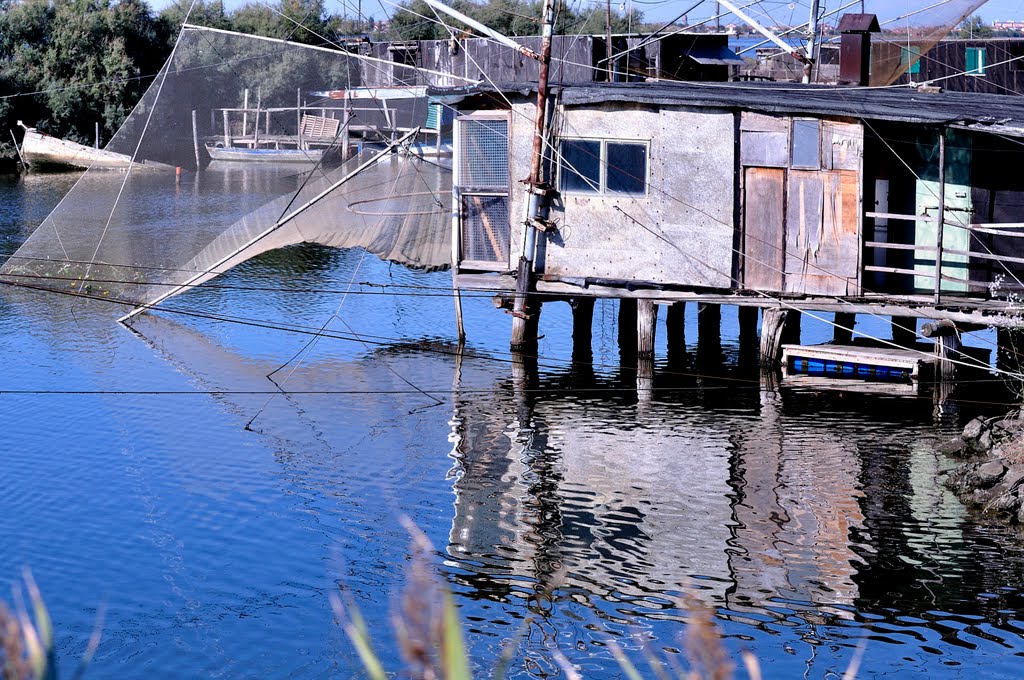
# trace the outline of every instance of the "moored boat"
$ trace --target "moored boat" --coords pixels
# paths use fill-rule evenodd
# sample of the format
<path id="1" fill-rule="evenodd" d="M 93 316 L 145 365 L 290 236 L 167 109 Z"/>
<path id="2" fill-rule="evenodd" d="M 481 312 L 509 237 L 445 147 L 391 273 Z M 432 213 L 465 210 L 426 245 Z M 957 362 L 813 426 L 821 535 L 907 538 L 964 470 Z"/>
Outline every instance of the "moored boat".
<path id="1" fill-rule="evenodd" d="M 25 163 L 34 171 L 53 171 L 91 169 L 111 169 L 122 170 L 130 168 L 167 169 L 172 167 L 164 164 L 142 161 L 134 161 L 128 155 L 91 147 L 47 135 L 18 121 L 25 131 L 20 151 Z"/>

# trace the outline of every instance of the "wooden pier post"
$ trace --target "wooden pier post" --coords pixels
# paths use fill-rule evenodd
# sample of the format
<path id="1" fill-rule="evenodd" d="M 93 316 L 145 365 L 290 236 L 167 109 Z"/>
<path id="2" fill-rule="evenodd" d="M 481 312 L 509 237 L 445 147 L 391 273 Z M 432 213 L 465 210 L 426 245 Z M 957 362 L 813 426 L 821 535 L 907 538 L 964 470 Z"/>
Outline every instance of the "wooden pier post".
<path id="1" fill-rule="evenodd" d="M 658 307 L 652 299 L 639 299 L 637 307 L 637 351 L 639 359 L 653 359 L 655 351 L 655 341 Z"/>
<path id="2" fill-rule="evenodd" d="M 698 334 L 697 363 L 706 366 L 718 365 L 722 360 L 721 344 L 721 306 L 717 304 L 703 303 L 698 303 Z"/>
<path id="3" fill-rule="evenodd" d="M 637 343 L 638 306 L 636 298 L 621 298 L 619 302 L 618 323 L 618 341 L 620 353 L 620 360 L 636 358 L 637 353 Z"/>
<path id="4" fill-rule="evenodd" d="M 593 359 L 592 338 L 593 319 L 596 299 L 593 297 L 578 297 L 571 300 L 573 320 L 572 342 L 573 340 L 572 357 L 573 362 L 591 363 Z"/>
<path id="5" fill-rule="evenodd" d="M 960 334 L 954 333 L 942 334 L 935 337 L 935 354 L 939 360 L 937 368 L 937 376 L 939 380 L 945 382 L 954 380 L 957 373 L 958 361 L 962 359 Z"/>
<path id="6" fill-rule="evenodd" d="M 741 357 L 752 353 L 756 354 L 757 336 L 758 308 L 750 306 L 739 306 L 737 309 L 737 315 L 739 331 L 739 345 Z"/>
<path id="7" fill-rule="evenodd" d="M 914 317 L 905 317 L 891 316 L 892 341 L 902 347 L 910 347 L 916 342 L 917 334 L 917 319 Z"/>
<path id="8" fill-rule="evenodd" d="M 668 363 L 674 363 L 679 358 L 685 356 L 686 351 L 685 336 L 685 324 L 686 302 L 677 302 L 668 306 L 666 314 L 667 356 Z"/>
<path id="9" fill-rule="evenodd" d="M 510 347 L 512 352 L 536 352 L 540 316 L 542 304 L 535 296 L 528 296 L 520 316 L 516 316 L 513 320 L 512 336 Z"/>
<path id="10" fill-rule="evenodd" d="M 777 308 L 765 308 L 762 313 L 760 345 L 760 352 L 763 369 L 777 364 L 781 357 L 781 349 L 784 337 L 784 332 L 789 314 L 788 310 Z"/>
<path id="11" fill-rule="evenodd" d="M 851 343 L 853 338 L 853 332 L 856 322 L 856 315 L 852 313 L 840 312 L 835 312 L 833 321 L 834 325 L 833 330 L 833 344 L 842 345 L 847 345 Z"/>
<path id="12" fill-rule="evenodd" d="M 197 121 L 197 114 L 196 110 L 191 110 L 191 117 L 192 129 L 194 144 L 194 149 L 196 164 L 196 168 L 197 172 L 202 169 L 200 145 Z"/>

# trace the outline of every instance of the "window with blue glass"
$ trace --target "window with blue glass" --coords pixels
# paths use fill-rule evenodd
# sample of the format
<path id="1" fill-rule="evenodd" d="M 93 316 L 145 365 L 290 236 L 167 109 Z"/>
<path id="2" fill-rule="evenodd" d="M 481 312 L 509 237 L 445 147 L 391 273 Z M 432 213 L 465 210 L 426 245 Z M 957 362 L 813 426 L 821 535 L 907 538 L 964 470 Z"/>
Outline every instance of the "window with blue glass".
<path id="1" fill-rule="evenodd" d="M 921 51 L 920 47 L 914 46 L 901 47 L 901 64 L 910 66 L 907 69 L 907 73 L 911 75 L 917 75 L 921 73 Z"/>
<path id="2" fill-rule="evenodd" d="M 649 144 L 645 141 L 633 141 L 582 139 L 565 139 L 560 143 L 559 188 L 562 192 L 575 193 L 601 193 L 631 195 L 647 195 Z"/>
<path id="3" fill-rule="evenodd" d="M 966 66 L 965 71 L 967 75 L 978 76 L 984 76 L 986 73 L 987 62 L 986 55 L 986 49 L 983 47 L 966 47 Z"/>

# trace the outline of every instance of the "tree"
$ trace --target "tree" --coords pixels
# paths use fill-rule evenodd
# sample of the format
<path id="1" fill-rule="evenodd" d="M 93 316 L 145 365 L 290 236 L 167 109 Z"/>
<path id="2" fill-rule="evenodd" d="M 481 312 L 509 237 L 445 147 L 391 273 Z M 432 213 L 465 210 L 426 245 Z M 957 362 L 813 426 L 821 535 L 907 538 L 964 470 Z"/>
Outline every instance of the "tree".
<path id="1" fill-rule="evenodd" d="M 956 37 L 961 38 L 978 38 L 983 39 L 992 37 L 993 31 L 991 27 L 985 24 L 980 15 L 973 15 L 962 22 L 957 30 Z"/>

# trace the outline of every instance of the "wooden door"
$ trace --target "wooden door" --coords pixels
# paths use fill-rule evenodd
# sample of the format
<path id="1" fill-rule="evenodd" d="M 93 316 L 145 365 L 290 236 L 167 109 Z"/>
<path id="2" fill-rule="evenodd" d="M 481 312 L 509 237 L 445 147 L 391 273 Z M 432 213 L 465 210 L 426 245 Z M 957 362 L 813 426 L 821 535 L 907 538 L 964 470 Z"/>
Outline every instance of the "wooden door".
<path id="1" fill-rule="evenodd" d="M 764 291 L 782 292 L 784 288 L 785 242 L 785 170 L 781 168 L 747 167 L 744 173 L 744 253 L 743 286 L 748 289 Z"/>

